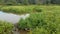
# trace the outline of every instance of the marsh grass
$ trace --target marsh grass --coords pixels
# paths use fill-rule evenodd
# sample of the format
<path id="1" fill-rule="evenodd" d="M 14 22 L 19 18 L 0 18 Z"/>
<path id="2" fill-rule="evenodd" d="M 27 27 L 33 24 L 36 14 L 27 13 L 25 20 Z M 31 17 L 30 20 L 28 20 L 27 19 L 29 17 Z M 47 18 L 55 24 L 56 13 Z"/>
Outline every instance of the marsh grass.
<path id="1" fill-rule="evenodd" d="M 13 13 L 17 14 L 21 14 L 32 13 L 40 12 L 47 11 L 60 11 L 60 6 L 56 5 L 55 6 L 53 5 L 33 5 L 29 6 L 30 5 L 26 6 L 5 6 L 1 7 L 0 11 L 1 10 L 4 12 Z"/>
<path id="2" fill-rule="evenodd" d="M 25 30 L 23 29 L 30 30 L 31 28 L 31 32 L 29 33 L 36 34 L 59 34 L 60 30 L 60 12 L 58 11 L 53 12 L 55 11 L 52 12 L 51 10 L 50 12 L 46 11 L 47 12 L 36 13 L 30 14 L 30 16 L 24 20 L 22 18 L 18 23 L 18 29 L 20 29 Z"/>
<path id="3" fill-rule="evenodd" d="M 0 19 L 0 34 L 11 34 L 13 29 L 13 27 L 14 25 L 8 22 L 2 21 Z"/>
<path id="4" fill-rule="evenodd" d="M 13 13 L 20 14 L 29 13 L 40 12 L 41 11 L 40 7 L 36 9 L 36 6 L 5 6 L 7 7 L 2 7 L 1 10 L 5 12 Z M 37 11 L 37 9 L 38 9 L 38 10 Z"/>
<path id="5" fill-rule="evenodd" d="M 1 8 L 2 11 L 5 12 L 19 14 L 23 14 L 30 13 L 30 16 L 24 20 L 22 18 L 18 23 L 18 29 L 25 30 L 23 29 L 30 30 L 31 28 L 31 34 L 59 34 L 60 32 L 60 6 L 55 6 L 57 5 L 53 6 L 6 6 Z M 36 29 L 36 27 L 37 27 L 37 28 Z"/>

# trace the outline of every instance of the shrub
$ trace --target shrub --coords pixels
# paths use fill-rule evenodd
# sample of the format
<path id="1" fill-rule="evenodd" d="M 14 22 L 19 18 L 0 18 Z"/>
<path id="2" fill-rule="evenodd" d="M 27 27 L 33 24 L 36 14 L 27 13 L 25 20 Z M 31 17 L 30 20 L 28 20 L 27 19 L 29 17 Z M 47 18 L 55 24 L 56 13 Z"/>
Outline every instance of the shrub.
<path id="1" fill-rule="evenodd" d="M 8 22 L 6 22 L 0 21 L 0 34 L 11 34 L 11 33 L 13 29 L 13 24 L 12 24 Z"/>

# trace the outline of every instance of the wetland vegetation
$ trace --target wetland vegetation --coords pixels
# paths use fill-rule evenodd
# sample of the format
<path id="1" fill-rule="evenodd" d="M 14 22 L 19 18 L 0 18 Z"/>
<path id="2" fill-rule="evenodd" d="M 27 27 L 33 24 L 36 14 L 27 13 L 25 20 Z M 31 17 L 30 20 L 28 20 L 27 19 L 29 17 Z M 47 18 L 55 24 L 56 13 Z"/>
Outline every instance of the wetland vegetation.
<path id="1" fill-rule="evenodd" d="M 60 34 L 60 1 L 59 0 L 0 0 L 0 34 Z M 1 19 L 3 19 L 2 21 Z M 5 19 L 7 19 L 7 21 Z M 13 22 L 11 22 L 12 20 Z M 13 23 L 14 22 L 14 24 Z M 11 15 L 12 15 L 12 16 Z M 3 20 L 4 20 L 4 21 Z M 10 21 L 10 22 L 9 21 Z"/>
<path id="2" fill-rule="evenodd" d="M 44 5 L 33 5 L 29 6 L 7 6 L 1 7 L 1 9 L 0 10 L 4 12 L 16 14 L 20 14 L 18 15 L 23 14 L 30 14 L 30 16 L 25 19 L 19 19 L 21 20 L 17 23 L 17 27 L 20 32 L 21 32 L 21 30 L 27 34 L 59 34 L 60 30 L 59 28 L 60 28 L 59 24 L 60 26 L 60 20 L 59 22 L 60 18 L 60 6 L 58 5 L 54 5 L 56 6 L 52 5 L 46 6 L 47 5 L 42 6 Z"/>

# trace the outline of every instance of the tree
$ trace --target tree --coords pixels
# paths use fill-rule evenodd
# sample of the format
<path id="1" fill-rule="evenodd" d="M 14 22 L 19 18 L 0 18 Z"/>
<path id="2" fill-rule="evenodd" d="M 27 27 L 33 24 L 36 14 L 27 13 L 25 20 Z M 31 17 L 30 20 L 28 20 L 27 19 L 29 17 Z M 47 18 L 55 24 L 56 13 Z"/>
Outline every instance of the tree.
<path id="1" fill-rule="evenodd" d="M 23 4 L 25 5 L 29 4 L 28 0 L 23 0 Z"/>

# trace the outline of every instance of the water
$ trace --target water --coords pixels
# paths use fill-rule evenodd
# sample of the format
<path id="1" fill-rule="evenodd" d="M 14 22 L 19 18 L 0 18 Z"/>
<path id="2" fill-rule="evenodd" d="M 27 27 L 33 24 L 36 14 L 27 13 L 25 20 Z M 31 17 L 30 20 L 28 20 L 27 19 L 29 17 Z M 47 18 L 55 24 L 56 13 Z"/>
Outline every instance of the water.
<path id="1" fill-rule="evenodd" d="M 8 13 L 7 13 L 0 11 L 0 20 L 6 21 L 14 24 L 17 23 L 22 17 L 24 19 L 29 16 L 29 14 L 19 15 Z"/>
<path id="2" fill-rule="evenodd" d="M 0 20 L 9 22 L 13 24 L 19 23 L 18 22 L 22 17 L 24 19 L 28 17 L 30 15 L 28 14 L 19 15 L 8 13 L 7 13 L 0 11 Z M 13 34 L 19 34 L 21 33 L 17 31 L 19 30 L 16 30 L 16 26 L 15 29 L 16 31 L 14 31 L 13 29 Z"/>

